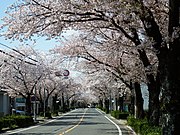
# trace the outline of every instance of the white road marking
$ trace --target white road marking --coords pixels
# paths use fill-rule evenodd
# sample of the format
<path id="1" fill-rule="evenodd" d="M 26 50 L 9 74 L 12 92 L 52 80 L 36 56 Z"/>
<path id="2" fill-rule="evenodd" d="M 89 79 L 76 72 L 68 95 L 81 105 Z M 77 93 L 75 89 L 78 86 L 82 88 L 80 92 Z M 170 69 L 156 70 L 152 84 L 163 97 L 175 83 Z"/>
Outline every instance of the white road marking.
<path id="1" fill-rule="evenodd" d="M 119 126 L 114 122 L 106 116 L 104 116 L 104 117 L 117 127 L 119 134 L 120 135 L 122 135 L 122 132 Z M 100 114 L 103 114 L 100 110 L 96 109 Z"/>
<path id="2" fill-rule="evenodd" d="M 104 117 L 116 126 L 118 130 L 119 134 L 120 135 L 122 135 L 122 132 L 119 126 L 114 122 L 106 116 L 104 116 Z"/>
<path id="3" fill-rule="evenodd" d="M 30 128 L 21 129 L 17 131 L 11 132 L 13 131 L 7 131 L 8 134 L 13 134 L 17 133 L 28 130 L 34 128 L 38 127 L 39 126 L 41 125 L 36 125 L 38 126 L 28 127 Z"/>
<path id="4" fill-rule="evenodd" d="M 85 109 L 84 113 L 83 114 L 83 115 L 78 123 L 70 128 L 66 130 L 61 133 L 59 133 L 59 135 L 63 135 L 71 131 L 80 125 L 83 120 L 85 115 L 88 110 L 89 109 Z"/>
<path id="5" fill-rule="evenodd" d="M 99 113 L 103 115 L 103 113 L 98 109 L 96 109 Z"/>
<path id="6" fill-rule="evenodd" d="M 126 127 L 128 128 L 132 131 L 133 135 L 137 135 L 136 134 L 133 129 L 129 126 Z"/>

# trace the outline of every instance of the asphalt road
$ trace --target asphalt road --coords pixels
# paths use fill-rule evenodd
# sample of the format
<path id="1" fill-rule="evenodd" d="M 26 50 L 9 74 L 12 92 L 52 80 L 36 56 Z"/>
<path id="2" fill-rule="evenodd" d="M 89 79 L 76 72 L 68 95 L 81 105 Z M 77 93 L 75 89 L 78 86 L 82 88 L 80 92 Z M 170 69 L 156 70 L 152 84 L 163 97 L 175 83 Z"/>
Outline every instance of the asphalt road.
<path id="1" fill-rule="evenodd" d="M 46 123 L 39 125 L 34 126 L 27 128 L 19 129 L 8 131 L 2 134 L 5 135 L 9 134 L 14 135 L 133 135 L 132 131 L 125 125 L 118 122 L 118 121 L 106 116 L 105 114 L 94 108 L 88 108 L 84 109 L 77 109 L 73 111 L 55 119 L 51 120 Z"/>

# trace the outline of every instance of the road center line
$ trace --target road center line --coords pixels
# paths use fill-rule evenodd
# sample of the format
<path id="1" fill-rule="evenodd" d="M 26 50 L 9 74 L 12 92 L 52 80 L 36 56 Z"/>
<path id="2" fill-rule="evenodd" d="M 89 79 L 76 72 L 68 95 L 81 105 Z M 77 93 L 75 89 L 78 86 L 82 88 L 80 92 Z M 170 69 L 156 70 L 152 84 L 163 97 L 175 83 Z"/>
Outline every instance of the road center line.
<path id="1" fill-rule="evenodd" d="M 104 117 L 117 127 L 119 134 L 120 135 L 122 135 L 122 132 L 119 126 L 109 118 L 106 116 L 104 116 Z M 99 113 L 103 115 L 103 114 L 100 110 L 96 109 Z"/>
<path id="2" fill-rule="evenodd" d="M 80 120 L 77 124 L 69 128 L 63 132 L 58 135 L 63 135 L 71 131 L 80 125 L 83 120 L 84 117 L 88 109 L 86 109 L 84 113 L 83 114 L 83 115 Z"/>

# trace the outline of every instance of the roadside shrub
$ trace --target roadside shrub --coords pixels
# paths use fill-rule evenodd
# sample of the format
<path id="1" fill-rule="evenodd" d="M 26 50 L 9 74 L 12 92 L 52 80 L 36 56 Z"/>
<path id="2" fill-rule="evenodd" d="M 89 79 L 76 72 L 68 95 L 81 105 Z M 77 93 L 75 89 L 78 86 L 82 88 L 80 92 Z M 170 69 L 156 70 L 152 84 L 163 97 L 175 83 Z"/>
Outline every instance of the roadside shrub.
<path id="1" fill-rule="evenodd" d="M 134 118 L 133 116 L 129 116 L 127 119 L 127 124 L 133 128 L 135 132 L 140 134 L 143 135 L 161 135 L 161 129 L 160 127 L 150 126 L 148 123 L 147 119 L 142 119 L 142 120 Z"/>
<path id="2" fill-rule="evenodd" d="M 74 110 L 75 108 L 76 107 L 72 106 L 71 105 L 70 110 Z"/>
<path id="3" fill-rule="evenodd" d="M 58 111 L 54 111 L 52 115 L 54 116 L 58 116 Z"/>
<path id="4" fill-rule="evenodd" d="M 49 112 L 45 112 L 45 117 L 49 118 L 48 119 L 52 118 L 51 113 Z M 44 117 L 44 112 L 40 112 L 40 116 L 43 117 Z"/>
<path id="5" fill-rule="evenodd" d="M 24 118 L 21 116 L 15 116 L 14 118 L 18 127 L 25 127 L 27 125 L 24 125 L 25 121 L 24 123 Z"/>
<path id="6" fill-rule="evenodd" d="M 44 116 L 44 112 L 40 112 L 39 114 L 42 118 Z"/>
<path id="7" fill-rule="evenodd" d="M 100 107 L 96 107 L 99 109 L 103 111 L 107 114 L 111 113 L 110 112 L 109 109 L 105 108 L 98 106 Z"/>
<path id="8" fill-rule="evenodd" d="M 53 118 L 52 117 L 50 112 L 46 112 L 45 114 L 45 118 L 46 117 L 49 119 Z"/>
<path id="9" fill-rule="evenodd" d="M 33 118 L 29 116 L 14 116 L 15 122 L 16 120 L 16 125 L 19 127 L 24 127 L 29 126 L 34 124 Z"/>
<path id="10" fill-rule="evenodd" d="M 1 118 L 0 119 L 0 132 L 2 130 L 3 126 L 3 122 Z"/>
<path id="11" fill-rule="evenodd" d="M 133 128 L 135 124 L 135 123 L 137 120 L 137 119 L 130 115 L 129 117 L 128 115 L 127 121 L 128 125 L 132 126 Z"/>
<path id="12" fill-rule="evenodd" d="M 103 110 L 103 107 L 101 106 L 97 106 L 98 109 Z"/>
<path id="13" fill-rule="evenodd" d="M 128 119 L 126 118 L 130 115 L 129 114 L 128 112 L 121 112 L 117 110 L 118 111 L 111 111 L 111 116 L 112 116 L 117 119 Z"/>
<path id="14" fill-rule="evenodd" d="M 15 127 L 16 123 L 15 120 L 9 117 L 6 117 L 2 119 L 3 121 L 3 128 L 11 128 L 11 129 Z"/>
<path id="15" fill-rule="evenodd" d="M 24 119 L 24 123 L 25 122 L 27 123 L 23 125 L 29 126 L 34 124 L 34 121 L 32 117 L 28 116 L 27 115 Z"/>
<path id="16" fill-rule="evenodd" d="M 10 129 L 18 127 L 24 127 L 29 126 L 34 124 L 33 118 L 29 116 L 17 115 L 10 115 L 12 116 L 7 116 L 0 118 L 0 131 L 4 128 L 10 128 Z"/>

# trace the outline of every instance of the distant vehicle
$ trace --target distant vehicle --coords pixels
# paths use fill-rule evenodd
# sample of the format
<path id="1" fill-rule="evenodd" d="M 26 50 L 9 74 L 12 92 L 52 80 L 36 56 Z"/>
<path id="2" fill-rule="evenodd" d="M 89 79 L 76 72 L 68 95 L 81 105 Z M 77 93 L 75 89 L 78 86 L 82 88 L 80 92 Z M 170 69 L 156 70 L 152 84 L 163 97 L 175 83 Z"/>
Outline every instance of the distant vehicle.
<path id="1" fill-rule="evenodd" d="M 14 112 L 18 115 L 26 115 L 26 112 L 25 111 L 17 110 Z"/>
<path id="2" fill-rule="evenodd" d="M 93 104 L 91 104 L 86 107 L 90 108 L 95 108 L 95 105 Z"/>

